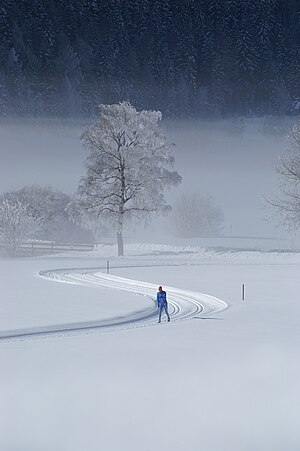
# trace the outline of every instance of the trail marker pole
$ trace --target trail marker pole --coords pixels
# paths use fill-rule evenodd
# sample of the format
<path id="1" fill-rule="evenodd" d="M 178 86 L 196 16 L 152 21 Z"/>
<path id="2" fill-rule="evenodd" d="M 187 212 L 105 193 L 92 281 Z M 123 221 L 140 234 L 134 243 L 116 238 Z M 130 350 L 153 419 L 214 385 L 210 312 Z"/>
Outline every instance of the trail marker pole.
<path id="1" fill-rule="evenodd" d="M 244 302 L 245 298 L 245 284 L 242 284 L 242 299 Z"/>
<path id="2" fill-rule="evenodd" d="M 109 268 L 110 270 L 109 265 L 109 260 L 107 260 L 106 271 L 107 269 L 107 274 L 109 274 Z"/>

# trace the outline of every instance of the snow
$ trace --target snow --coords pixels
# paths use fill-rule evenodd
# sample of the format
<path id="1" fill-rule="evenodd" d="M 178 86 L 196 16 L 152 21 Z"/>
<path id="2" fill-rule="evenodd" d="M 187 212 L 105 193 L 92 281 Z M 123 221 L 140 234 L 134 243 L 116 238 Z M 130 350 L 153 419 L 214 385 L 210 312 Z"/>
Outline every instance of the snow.
<path id="1" fill-rule="evenodd" d="M 196 313 L 184 321 L 172 314 L 170 323 L 156 324 L 154 319 L 137 322 L 121 329 L 99 329 L 48 336 L 40 336 L 0 342 L 1 373 L 0 436 L 0 449 L 11 451 L 80 451 L 84 450 L 127 451 L 143 450 L 266 451 L 299 451 L 300 378 L 299 347 L 300 330 L 299 275 L 300 255 L 296 253 L 232 252 L 218 252 L 195 246 L 132 243 L 125 248 L 125 258 L 114 258 L 115 246 L 102 246 L 90 253 L 74 253 L 15 260 L 0 260 L 1 300 L 0 331 L 90 321 L 115 321 L 120 317 L 136 315 L 141 317 L 147 309 L 152 310 L 157 284 L 174 288 L 167 289 L 171 303 L 174 293 L 193 293 L 200 303 L 208 299 L 204 293 L 229 304 L 230 308 L 204 317 Z M 111 277 L 104 275 L 107 257 L 111 263 Z M 241 283 L 246 285 L 246 301 L 241 300 Z M 145 290 L 136 297 L 132 290 Z M 116 289 L 122 284 L 131 291 Z M 54 276 L 65 283 L 49 279 Z"/>

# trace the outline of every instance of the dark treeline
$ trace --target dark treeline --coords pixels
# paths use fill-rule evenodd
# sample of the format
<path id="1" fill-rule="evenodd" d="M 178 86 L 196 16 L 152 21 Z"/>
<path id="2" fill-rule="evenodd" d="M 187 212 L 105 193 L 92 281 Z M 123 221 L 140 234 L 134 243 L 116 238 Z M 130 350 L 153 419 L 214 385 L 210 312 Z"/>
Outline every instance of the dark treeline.
<path id="1" fill-rule="evenodd" d="M 2 115 L 21 114 L 90 115 L 95 113 L 98 104 L 129 100 L 137 107 L 160 109 L 168 116 L 252 114 L 272 114 L 288 112 L 293 101 L 300 97 L 300 0 L 42 0 L 6 0 L 0 6 L 0 111 Z"/>

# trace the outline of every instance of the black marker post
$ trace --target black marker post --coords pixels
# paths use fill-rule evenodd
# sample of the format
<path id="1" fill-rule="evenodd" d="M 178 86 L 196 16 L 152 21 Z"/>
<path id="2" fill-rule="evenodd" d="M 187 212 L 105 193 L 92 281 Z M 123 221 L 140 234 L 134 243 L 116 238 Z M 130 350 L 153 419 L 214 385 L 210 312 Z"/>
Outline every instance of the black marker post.
<path id="1" fill-rule="evenodd" d="M 244 302 L 245 298 L 245 284 L 242 284 L 242 299 Z"/>

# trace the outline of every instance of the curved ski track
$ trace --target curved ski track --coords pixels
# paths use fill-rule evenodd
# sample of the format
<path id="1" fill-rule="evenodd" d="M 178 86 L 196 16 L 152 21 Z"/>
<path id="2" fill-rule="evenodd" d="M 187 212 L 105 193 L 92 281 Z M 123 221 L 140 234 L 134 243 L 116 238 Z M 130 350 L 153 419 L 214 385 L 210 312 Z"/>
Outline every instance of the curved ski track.
<path id="1" fill-rule="evenodd" d="M 40 271 L 39 276 L 59 282 L 69 283 L 92 287 L 102 287 L 114 289 L 119 289 L 148 297 L 153 301 L 148 309 L 138 312 L 133 313 L 123 317 L 117 317 L 107 320 L 80 322 L 33 328 L 13 330 L 0 333 L 0 341 L 49 336 L 52 335 L 67 336 L 87 332 L 99 332 L 126 329 L 136 327 L 143 327 L 157 324 L 158 317 L 154 294 L 157 290 L 156 285 L 148 283 L 102 273 L 97 269 L 56 269 L 58 270 Z M 171 316 L 171 322 L 176 321 L 190 319 L 194 317 L 205 317 L 212 314 L 221 312 L 228 307 L 227 303 L 212 296 L 191 291 L 187 291 L 171 287 L 165 287 L 168 294 L 169 311 Z"/>

